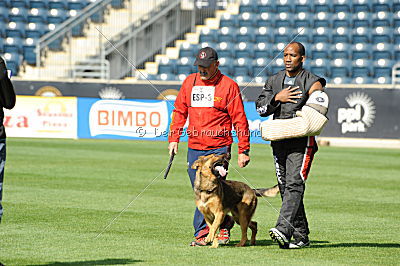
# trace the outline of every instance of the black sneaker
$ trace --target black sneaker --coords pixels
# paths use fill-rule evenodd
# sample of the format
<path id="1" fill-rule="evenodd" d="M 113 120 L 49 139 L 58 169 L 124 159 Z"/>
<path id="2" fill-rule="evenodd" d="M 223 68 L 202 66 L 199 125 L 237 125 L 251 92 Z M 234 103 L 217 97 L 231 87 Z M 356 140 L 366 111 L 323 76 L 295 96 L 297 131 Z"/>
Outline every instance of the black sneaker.
<path id="1" fill-rule="evenodd" d="M 278 242 L 280 248 L 284 249 L 288 249 L 289 247 L 289 242 L 285 235 L 277 229 L 275 228 L 271 228 L 269 232 L 270 236 L 274 242 L 275 241 Z"/>
<path id="2" fill-rule="evenodd" d="M 310 246 L 310 242 L 307 238 L 306 240 L 302 240 L 293 242 L 289 244 L 289 249 L 299 249 L 303 248 L 308 247 Z"/>

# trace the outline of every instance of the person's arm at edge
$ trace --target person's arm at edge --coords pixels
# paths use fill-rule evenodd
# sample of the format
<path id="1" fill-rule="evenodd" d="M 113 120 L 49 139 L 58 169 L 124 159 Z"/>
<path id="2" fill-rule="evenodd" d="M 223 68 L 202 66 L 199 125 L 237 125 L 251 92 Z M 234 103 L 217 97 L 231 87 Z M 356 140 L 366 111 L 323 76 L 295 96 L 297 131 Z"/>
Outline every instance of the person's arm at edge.
<path id="1" fill-rule="evenodd" d="M 13 85 L 7 74 L 7 69 L 4 60 L 0 56 L 0 105 L 5 108 L 8 109 L 12 109 L 15 105 L 16 101 L 16 97 Z"/>

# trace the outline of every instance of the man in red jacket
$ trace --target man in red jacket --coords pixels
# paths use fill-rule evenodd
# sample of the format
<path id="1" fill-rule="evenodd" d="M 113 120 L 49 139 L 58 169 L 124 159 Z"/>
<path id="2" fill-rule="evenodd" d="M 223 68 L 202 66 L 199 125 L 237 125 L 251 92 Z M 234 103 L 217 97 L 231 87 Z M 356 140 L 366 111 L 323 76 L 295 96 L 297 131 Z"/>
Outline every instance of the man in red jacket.
<path id="1" fill-rule="evenodd" d="M 169 153 L 178 153 L 178 143 L 186 121 L 189 117 L 189 124 L 187 129 L 188 139 L 188 152 L 187 156 L 189 177 L 193 188 L 196 171 L 190 166 L 201 156 L 212 154 L 230 154 L 232 139 L 232 128 L 233 126 L 238 137 L 238 167 L 245 167 L 250 161 L 249 153 L 250 149 L 249 137 L 249 129 L 240 91 L 236 82 L 221 73 L 218 69 L 219 64 L 217 52 L 210 47 L 199 49 L 194 65 L 198 66 L 198 73 L 193 73 L 185 79 L 175 102 L 175 108 L 172 115 L 169 137 Z M 208 234 L 208 228 L 201 213 L 196 207 L 193 221 L 195 241 L 191 242 L 191 246 L 201 246 L 206 245 L 205 240 Z M 227 244 L 230 239 L 229 231 L 233 226 L 233 219 L 228 215 L 221 226 L 219 237 L 220 244 Z"/>

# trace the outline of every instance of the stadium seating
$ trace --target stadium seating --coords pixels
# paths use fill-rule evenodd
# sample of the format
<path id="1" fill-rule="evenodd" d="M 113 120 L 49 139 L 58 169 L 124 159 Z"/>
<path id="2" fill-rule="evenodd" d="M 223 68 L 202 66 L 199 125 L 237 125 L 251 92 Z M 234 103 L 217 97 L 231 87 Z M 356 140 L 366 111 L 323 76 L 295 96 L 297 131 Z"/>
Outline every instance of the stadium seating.
<path id="1" fill-rule="evenodd" d="M 222 15 L 218 29 L 209 29 L 203 26 L 199 37 L 199 44 L 183 43 L 179 49 L 179 59 L 171 59 L 167 64 L 159 62 L 158 75 L 149 75 L 149 78 L 168 80 L 179 80 L 196 70 L 192 64 L 198 48 L 209 45 L 216 48 L 220 57 L 220 67 L 223 72 L 246 82 L 266 67 L 262 75 L 270 75 L 284 68 L 280 51 L 288 42 L 294 40 L 305 44 L 307 56 L 307 66 L 313 71 L 325 77 L 332 82 L 355 82 L 359 84 L 371 82 L 388 83 L 391 79 L 391 67 L 400 60 L 400 2 L 391 0 L 250 0 L 241 0 L 238 14 L 231 14 L 227 12 Z M 78 12 L 90 4 L 92 0 L 0 0 L 0 53 L 5 55 L 12 61 L 13 73 L 17 72 L 23 59 L 27 64 L 36 64 L 36 58 L 33 47 L 38 39 L 71 16 L 71 11 Z M 92 22 L 104 22 L 104 10 L 90 17 Z M 63 39 L 59 38 L 50 45 L 50 49 L 61 50 Z M 84 24 L 80 24 L 73 29 L 73 36 L 82 36 Z M 112 6 L 119 9 L 125 5 L 124 0 L 112 0 Z M 279 56 L 269 66 L 268 64 L 275 56 Z M 239 64 L 239 59 L 244 59 L 245 65 Z M 339 75 L 343 75 L 339 81 Z"/>
<path id="2" fill-rule="evenodd" d="M 261 76 L 271 75 L 283 68 L 283 61 L 280 56 L 268 65 L 271 59 L 278 55 L 286 43 L 290 41 L 298 34 L 295 40 L 303 43 L 306 47 L 308 60 L 306 65 L 314 72 L 325 77 L 331 82 L 339 84 L 349 82 L 360 84 L 374 82 L 385 83 L 390 82 L 391 67 L 400 57 L 400 19 L 400 4 L 394 4 L 390 1 L 384 0 L 379 1 L 371 0 L 335 0 L 331 1 L 319 0 L 274 1 L 270 0 L 242 0 L 238 15 L 223 14 L 220 23 L 220 29 L 201 33 L 199 42 L 214 45 L 220 55 L 220 68 L 226 74 L 232 75 L 242 81 L 247 81 L 261 72 Z M 198 47 L 191 45 L 180 48 L 180 56 L 194 57 Z M 178 73 L 184 72 L 186 68 L 182 68 Z M 187 71 L 191 68 L 186 67 Z"/>
<path id="3" fill-rule="evenodd" d="M 268 67 L 269 60 L 261 57 L 261 58 L 254 59 L 253 63 L 253 67 L 252 71 L 254 76 L 258 76 L 256 75 L 262 76 L 266 76 L 267 72 L 266 71 L 267 65 Z"/>
<path id="4" fill-rule="evenodd" d="M 352 72 L 352 63 L 349 59 L 345 59 L 340 58 L 333 60 L 331 62 L 330 76 L 333 78 L 338 77 L 350 77 L 350 76 Z"/>
<path id="5" fill-rule="evenodd" d="M 240 27 L 237 33 L 236 37 L 236 41 L 237 43 L 242 42 L 247 42 L 249 41 L 254 42 L 255 40 L 255 29 L 252 27 Z"/>
<path id="6" fill-rule="evenodd" d="M 398 63 L 400 60 L 400 43 L 398 43 L 394 45 L 394 61 L 395 59 Z"/>
<path id="7" fill-rule="evenodd" d="M 234 61 L 234 67 L 233 72 L 234 76 L 248 76 L 252 75 L 252 62 L 250 58 L 239 58 L 235 60 Z"/>
<path id="8" fill-rule="evenodd" d="M 374 60 L 385 59 L 390 59 L 388 60 L 394 59 L 394 48 L 392 44 L 390 43 L 379 43 L 373 46 L 372 57 Z"/>
<path id="9" fill-rule="evenodd" d="M 219 58 L 220 65 L 219 68 L 221 71 L 223 73 L 227 75 L 232 75 L 233 71 L 233 67 L 234 61 L 232 58 L 228 57 L 221 57 L 223 58 Z"/>
<path id="10" fill-rule="evenodd" d="M 195 67 L 193 65 L 195 59 L 192 57 L 183 57 L 179 59 L 178 58 L 177 62 L 174 61 L 170 62 L 174 65 L 176 64 L 176 66 L 173 66 L 176 68 L 176 73 L 179 74 L 189 74 L 195 71 Z"/>
<path id="11" fill-rule="evenodd" d="M 19 7 L 12 7 L 8 17 L 9 20 L 15 22 L 27 22 L 28 12 L 28 11 L 25 6 L 21 6 Z"/>
<path id="12" fill-rule="evenodd" d="M 256 13 L 256 25 L 259 27 L 273 27 L 275 22 L 274 21 L 274 13 L 266 12 L 259 12 L 261 13 Z"/>
<path id="13" fill-rule="evenodd" d="M 252 42 L 241 42 L 235 46 L 235 58 L 253 58 L 254 56 L 254 43 Z"/>
<path id="14" fill-rule="evenodd" d="M 16 73 L 18 73 L 20 65 L 21 65 L 22 61 L 22 55 L 19 53 L 6 53 L 8 52 L 4 53 L 4 57 L 7 63 L 7 67 L 10 71 L 11 70 L 12 75 L 16 75 Z"/>
<path id="15" fill-rule="evenodd" d="M 254 58 L 271 58 L 272 56 L 270 48 L 269 50 L 269 45 L 268 43 L 260 42 L 261 43 L 257 43 L 254 47 Z"/>
<path id="16" fill-rule="evenodd" d="M 41 8 L 33 8 L 29 11 L 28 16 L 28 23 L 34 23 L 38 22 L 43 23 L 48 23 L 47 19 L 48 15 L 48 13 L 47 9 Z"/>
<path id="17" fill-rule="evenodd" d="M 372 60 L 368 59 L 357 59 L 352 62 L 352 75 L 354 78 L 359 77 L 369 77 L 372 73 Z"/>
<path id="18" fill-rule="evenodd" d="M 217 44 L 216 48 L 217 48 L 219 52 L 218 53 L 220 57 L 233 57 L 235 56 L 235 52 L 234 43 L 228 42 L 222 42 L 218 44 Z"/>
<path id="19" fill-rule="evenodd" d="M 225 27 L 235 27 L 239 26 L 239 20 L 237 15 L 232 15 L 228 13 L 226 13 L 221 17 L 220 24 L 220 28 Z M 248 13 L 250 12 L 245 12 L 242 14 Z"/>
<path id="20" fill-rule="evenodd" d="M 238 24 L 239 27 L 257 27 L 257 17 L 255 13 L 252 13 L 246 12 L 244 13 L 239 15 Z"/>
<path id="21" fill-rule="evenodd" d="M 273 30 L 271 27 L 260 26 L 256 31 L 255 36 L 255 42 L 258 43 L 269 42 L 273 42 L 274 35 Z"/>
<path id="22" fill-rule="evenodd" d="M 305 13 L 309 13 L 313 12 L 314 9 L 313 4 L 313 0 L 295 0 L 294 3 L 294 13 L 305 12 Z"/>
<path id="23" fill-rule="evenodd" d="M 207 28 L 203 28 L 199 40 L 201 42 L 216 42 L 218 40 L 217 31 L 215 30 L 211 30 Z"/>
<path id="24" fill-rule="evenodd" d="M 177 73 L 176 72 L 176 60 L 167 58 L 168 57 L 164 57 L 159 63 L 159 64 L 158 68 L 160 73 L 173 74 Z M 183 59 L 182 57 L 181 60 Z"/>
<path id="25" fill-rule="evenodd" d="M 330 56 L 330 46 L 328 43 L 324 42 L 320 42 L 315 44 L 312 46 L 311 54 L 311 58 L 313 59 L 320 58 L 329 58 Z"/>
<path id="26" fill-rule="evenodd" d="M 35 54 L 36 39 L 31 38 L 27 38 L 24 43 L 23 48 L 23 56 L 27 63 L 32 65 L 36 64 L 36 52 Z"/>
<path id="27" fill-rule="evenodd" d="M 380 60 L 375 60 L 373 64 L 373 76 L 374 78 L 385 77 L 390 77 L 392 72 L 392 67 L 394 64 L 394 62 L 392 60 L 388 59 L 378 59 Z"/>
<path id="28" fill-rule="evenodd" d="M 333 59 L 343 58 L 347 59 L 351 58 L 351 52 L 352 46 L 348 43 L 339 43 L 341 42 L 334 44 L 331 45 L 330 56 Z"/>
<path id="29" fill-rule="evenodd" d="M 49 0 L 30 0 L 30 4 L 29 6 L 30 8 L 43 9 L 47 9 Z"/>
<path id="30" fill-rule="evenodd" d="M 361 12 L 354 13 L 352 16 L 353 26 L 354 28 L 363 27 L 368 27 L 372 26 L 372 17 L 371 13 L 363 11 L 359 11 Z"/>
<path id="31" fill-rule="evenodd" d="M 372 11 L 372 1 L 370 0 L 353 0 L 353 11 L 354 13 L 363 12 L 368 12 Z"/>
<path id="32" fill-rule="evenodd" d="M 332 9 L 333 7 L 333 12 L 336 13 L 343 12 L 350 13 L 353 8 L 352 3 L 353 5 L 353 1 L 351 0 L 333 0 Z"/>
<path id="33" fill-rule="evenodd" d="M 5 56 L 9 67 L 12 68 L 13 75 L 17 75 L 21 64 L 24 60 L 27 64 L 36 64 L 36 56 L 34 48 L 38 39 L 55 28 L 55 26 L 61 24 L 73 14 L 84 8 L 92 2 L 92 0 L 0 0 L 0 51 L 1 55 Z M 63 38 L 59 38 L 49 45 L 49 48 L 53 50 L 62 50 L 62 46 Z M 72 36 L 83 36 L 83 24 L 73 27 Z M 121 8 L 124 4 L 124 0 L 114 0 L 111 5 L 116 8 Z M 103 21 L 103 11 L 91 17 L 92 21 Z"/>
<path id="34" fill-rule="evenodd" d="M 327 77 L 329 75 L 330 69 L 330 64 L 328 59 L 322 58 L 318 58 L 315 60 L 311 61 L 309 70 L 311 71 L 317 75 L 319 75 L 323 77 Z"/>

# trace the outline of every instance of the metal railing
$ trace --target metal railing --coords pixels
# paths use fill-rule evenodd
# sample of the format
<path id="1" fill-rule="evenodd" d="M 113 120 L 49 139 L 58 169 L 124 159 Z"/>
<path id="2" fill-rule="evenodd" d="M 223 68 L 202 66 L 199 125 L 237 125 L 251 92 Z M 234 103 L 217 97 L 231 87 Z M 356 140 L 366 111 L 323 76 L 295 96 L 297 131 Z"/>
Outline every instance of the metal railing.
<path id="1" fill-rule="evenodd" d="M 56 79 L 69 78 L 76 78 L 82 66 L 79 61 L 89 60 L 91 65 L 95 59 L 99 60 L 97 66 L 101 66 L 108 65 L 103 54 L 102 45 L 105 40 L 96 29 L 97 28 L 109 37 L 111 37 L 116 34 L 122 29 L 133 23 L 140 21 L 143 16 L 151 12 L 153 8 L 167 0 L 122 0 L 122 5 L 112 8 L 112 0 L 98 0 L 84 8 L 75 16 L 68 19 L 54 29 L 39 39 L 36 45 L 36 71 L 31 73 L 36 75 L 36 78 Z M 109 76 L 109 73 L 104 73 L 97 78 L 104 78 Z M 81 28 L 82 34 L 74 34 L 77 28 Z M 75 64 L 79 64 L 78 68 L 74 70 Z M 109 71 L 108 67 L 105 71 Z"/>
<path id="2" fill-rule="evenodd" d="M 36 72 L 32 71 L 36 76 L 35 78 L 57 79 L 89 77 L 102 79 L 117 78 L 134 75 L 134 71 L 129 63 L 118 57 L 114 47 L 105 39 L 110 39 L 114 46 L 121 50 L 135 66 L 143 66 L 145 61 L 153 61 L 156 53 L 165 53 L 167 47 L 172 45 L 176 39 L 183 39 L 184 34 L 195 30 L 195 25 L 203 23 L 205 18 L 215 16 L 215 9 L 224 9 L 228 4 L 239 0 L 123 0 L 124 5 L 119 9 L 111 9 L 112 0 L 98 0 L 84 8 L 75 17 L 71 17 L 39 39 L 36 45 Z M 92 21 L 93 16 L 106 13 L 101 21 Z M 83 36 L 74 34 L 74 28 L 82 28 Z M 59 46 L 58 51 L 53 48 L 56 42 Z"/>
<path id="3" fill-rule="evenodd" d="M 190 32 L 194 32 L 196 25 L 204 23 L 205 18 L 214 17 L 216 9 L 225 9 L 229 3 L 236 3 L 238 0 L 225 0 L 213 1 L 191 0 L 182 1 L 172 0 L 167 0 L 163 4 L 158 6 L 147 16 L 147 20 L 141 20 L 140 23 L 133 24 L 123 30 L 109 41 L 113 44 L 105 43 L 104 49 L 106 58 L 110 61 L 111 69 L 111 79 L 118 79 L 129 76 L 135 76 L 135 68 L 143 68 L 146 61 L 154 61 L 154 56 L 158 53 L 165 54 L 166 48 L 174 44 L 175 40 L 184 38 L 184 34 Z M 128 60 L 122 60 L 121 52 Z M 135 66 L 133 68 L 129 61 Z"/>
<path id="4" fill-rule="evenodd" d="M 87 21 L 87 19 L 98 12 L 103 10 L 107 5 L 111 3 L 112 0 L 99 0 L 87 6 L 75 17 L 71 17 L 59 25 L 52 31 L 49 32 L 43 36 L 39 39 L 36 45 L 36 66 L 39 70 L 38 74 L 40 79 L 40 73 L 42 49 L 46 48 L 50 44 L 56 40 L 60 38 L 64 38 L 72 29 L 74 27 L 78 25 Z"/>

